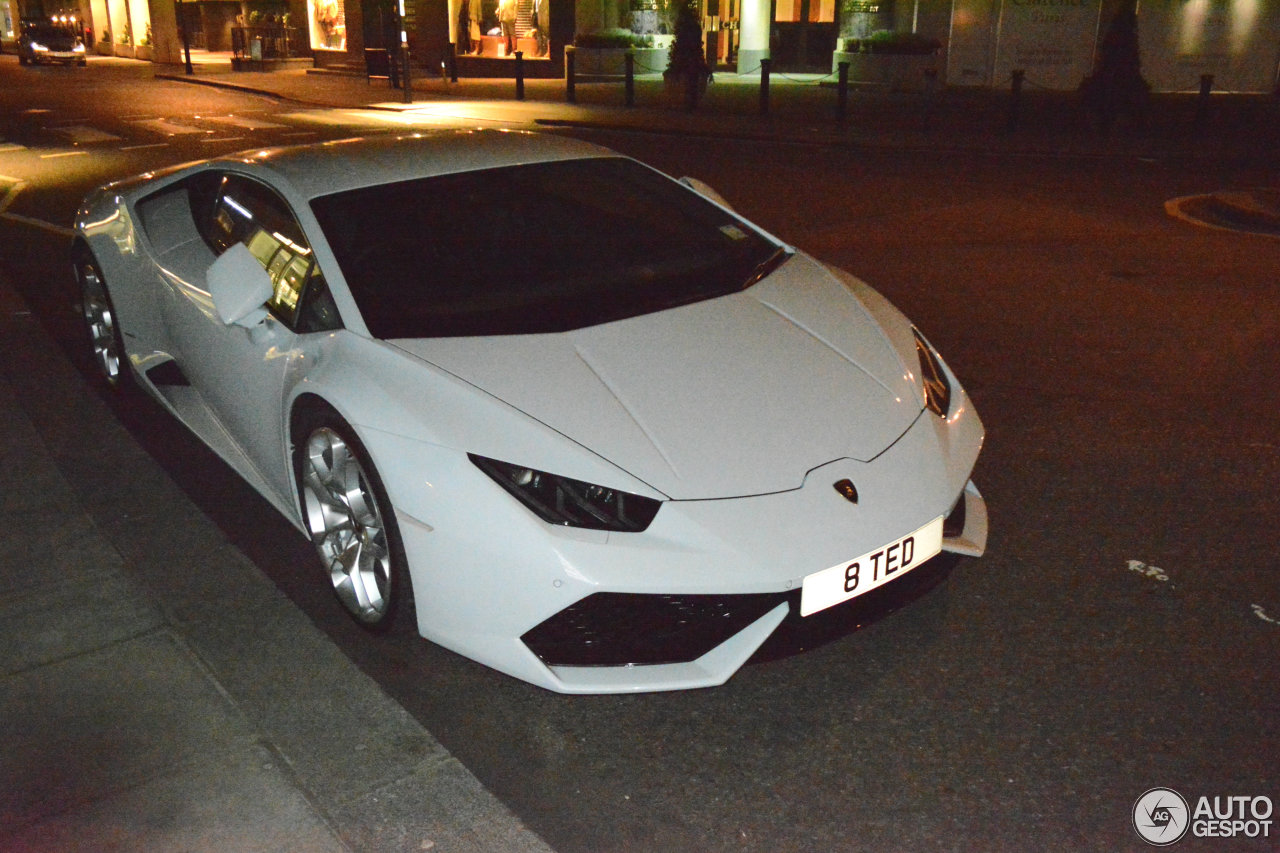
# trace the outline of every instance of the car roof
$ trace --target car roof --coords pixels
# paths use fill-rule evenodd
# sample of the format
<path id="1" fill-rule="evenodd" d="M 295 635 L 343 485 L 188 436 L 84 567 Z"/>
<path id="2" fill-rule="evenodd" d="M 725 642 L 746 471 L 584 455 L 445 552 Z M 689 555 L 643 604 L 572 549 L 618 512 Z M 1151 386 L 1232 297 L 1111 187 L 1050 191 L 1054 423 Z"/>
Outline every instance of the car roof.
<path id="1" fill-rule="evenodd" d="M 609 149 L 572 139 L 520 131 L 477 129 L 473 130 L 441 130 L 362 137 L 246 152 L 213 163 L 231 160 L 277 174 L 307 200 L 342 191 L 446 174 L 542 162 L 618 155 Z"/>

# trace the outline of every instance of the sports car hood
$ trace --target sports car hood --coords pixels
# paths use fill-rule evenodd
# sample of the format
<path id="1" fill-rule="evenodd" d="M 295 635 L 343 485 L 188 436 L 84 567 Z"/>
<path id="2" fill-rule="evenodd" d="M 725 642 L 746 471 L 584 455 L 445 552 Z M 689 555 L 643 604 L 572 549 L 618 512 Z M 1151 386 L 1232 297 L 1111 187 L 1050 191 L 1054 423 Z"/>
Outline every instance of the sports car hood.
<path id="1" fill-rule="evenodd" d="M 919 414 L 924 403 L 911 374 L 878 325 L 848 289 L 820 264 L 799 253 L 772 275 L 746 291 L 661 312 L 559 334 L 405 340 L 390 342 L 512 405 L 591 450 L 673 499 L 697 499 L 762 494 L 798 488 L 811 468 L 841 457 L 868 461 L 894 442 Z"/>

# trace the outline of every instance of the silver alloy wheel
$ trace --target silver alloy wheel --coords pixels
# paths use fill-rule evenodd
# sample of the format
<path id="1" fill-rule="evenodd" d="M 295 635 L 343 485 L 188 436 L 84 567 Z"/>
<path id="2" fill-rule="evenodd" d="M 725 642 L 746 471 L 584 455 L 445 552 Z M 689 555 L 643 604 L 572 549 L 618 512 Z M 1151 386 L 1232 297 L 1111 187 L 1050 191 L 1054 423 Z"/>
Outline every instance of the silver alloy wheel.
<path id="1" fill-rule="evenodd" d="M 82 291 L 82 311 L 90 335 L 92 352 L 96 365 L 107 381 L 113 385 L 119 384 L 121 376 L 121 359 L 123 355 L 120 349 L 113 308 L 105 286 L 95 264 L 90 261 L 83 261 L 77 265 Z"/>
<path id="2" fill-rule="evenodd" d="M 302 457 L 302 490 L 307 527 L 341 603 L 360 622 L 373 626 L 387 618 L 391 606 L 393 565 L 382 514 L 368 477 L 357 456 L 341 435 L 328 427 L 320 427 L 309 435 Z"/>

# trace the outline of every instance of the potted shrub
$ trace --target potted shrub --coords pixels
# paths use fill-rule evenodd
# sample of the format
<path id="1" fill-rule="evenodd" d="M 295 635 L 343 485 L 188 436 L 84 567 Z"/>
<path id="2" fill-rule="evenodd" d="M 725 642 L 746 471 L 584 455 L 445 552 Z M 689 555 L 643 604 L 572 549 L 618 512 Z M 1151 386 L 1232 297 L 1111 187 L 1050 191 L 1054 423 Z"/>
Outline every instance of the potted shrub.
<path id="1" fill-rule="evenodd" d="M 878 31 L 865 38 L 846 40 L 846 50 L 853 50 L 864 53 L 891 55 L 933 55 L 942 47 L 939 41 L 914 32 Z"/>
<path id="2" fill-rule="evenodd" d="M 687 108 L 693 109 L 702 97 L 711 78 L 711 71 L 705 59 L 701 24 L 697 7 L 689 2 L 683 2 L 677 12 L 675 22 L 675 39 L 670 49 L 668 67 L 663 73 L 665 87 L 672 102 L 683 102 Z"/>
<path id="3" fill-rule="evenodd" d="M 152 31 L 151 24 L 147 22 L 144 34 L 140 41 L 134 46 L 135 54 L 135 59 L 144 60 L 153 60 L 152 39 Z"/>
<path id="4" fill-rule="evenodd" d="M 117 40 L 113 50 L 114 55 L 118 57 L 130 58 L 134 58 L 135 53 L 132 38 L 132 34 L 127 23 L 123 30 L 117 34 Z"/>
<path id="5" fill-rule="evenodd" d="M 833 72 L 838 70 L 840 62 L 849 63 L 849 80 L 856 82 L 886 85 L 892 91 L 920 91 L 924 88 L 925 70 L 936 68 L 937 54 L 941 46 L 939 40 L 911 32 L 880 31 L 863 38 L 846 38 L 833 56 Z"/>

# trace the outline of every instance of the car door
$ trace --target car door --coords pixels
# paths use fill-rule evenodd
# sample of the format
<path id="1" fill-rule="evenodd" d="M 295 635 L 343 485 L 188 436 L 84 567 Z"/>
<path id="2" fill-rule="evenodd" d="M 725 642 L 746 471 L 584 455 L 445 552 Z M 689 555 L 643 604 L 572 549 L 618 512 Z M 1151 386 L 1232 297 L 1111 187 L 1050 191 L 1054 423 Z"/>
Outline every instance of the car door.
<path id="1" fill-rule="evenodd" d="M 287 202 L 270 187 L 245 175 L 230 172 L 200 177 L 205 185 L 190 193 L 194 223 L 215 257 L 241 243 L 266 270 L 273 286 L 266 319 L 250 328 L 222 322 L 212 307 L 202 273 L 197 287 L 172 291 L 177 297 L 170 303 L 168 322 L 177 347 L 182 371 L 226 433 L 284 505 L 293 508 L 284 396 L 314 364 L 328 336 L 322 333 L 341 327 L 326 284 L 309 244 Z"/>

